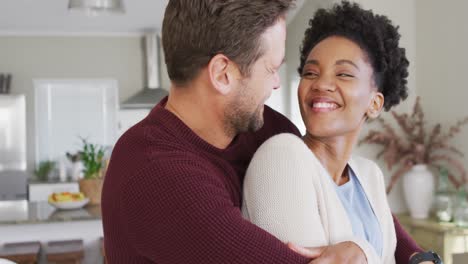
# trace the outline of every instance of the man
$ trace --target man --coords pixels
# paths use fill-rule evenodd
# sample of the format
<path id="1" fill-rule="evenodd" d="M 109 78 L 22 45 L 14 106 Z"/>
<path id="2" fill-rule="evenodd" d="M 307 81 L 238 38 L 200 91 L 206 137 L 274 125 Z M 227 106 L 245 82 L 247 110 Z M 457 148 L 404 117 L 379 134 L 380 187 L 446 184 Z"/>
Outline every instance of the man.
<path id="1" fill-rule="evenodd" d="M 163 25 L 163 46 L 171 85 L 169 97 L 161 101 L 144 120 L 126 132 L 115 146 L 104 185 L 102 203 L 106 256 L 110 263 L 306 263 L 315 257 L 314 263 L 366 263 L 365 257 L 357 244 L 346 242 L 324 248 L 306 249 L 293 245 L 288 246 L 266 232 L 243 219 L 240 211 L 242 182 L 245 171 L 254 152 L 270 136 L 284 132 L 299 134 L 294 125 L 283 116 L 263 105 L 273 90 L 280 86 L 278 70 L 284 60 L 286 31 L 284 16 L 295 0 L 196 0 L 170 0 L 166 9 Z M 416 247 L 396 223 L 397 232 L 405 243 L 400 248 L 409 245 L 407 260 Z"/>

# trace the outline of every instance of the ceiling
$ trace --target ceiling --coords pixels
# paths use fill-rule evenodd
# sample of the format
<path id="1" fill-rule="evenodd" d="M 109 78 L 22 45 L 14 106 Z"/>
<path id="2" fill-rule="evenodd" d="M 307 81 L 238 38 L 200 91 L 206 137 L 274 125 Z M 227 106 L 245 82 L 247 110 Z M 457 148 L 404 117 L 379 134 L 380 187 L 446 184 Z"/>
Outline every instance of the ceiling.
<path id="1" fill-rule="evenodd" d="M 126 13 L 122 15 L 103 15 L 91 17 L 79 12 L 70 12 L 67 10 L 68 0 L 0 0 L 0 35 L 65 35 L 82 34 L 101 35 L 114 34 L 118 35 L 127 34 L 138 34 L 149 29 L 160 29 L 165 7 L 169 0 L 124 0 L 126 9 Z M 304 0 L 297 1 L 297 8 L 288 15 L 288 20 L 291 19 L 302 5 Z"/>

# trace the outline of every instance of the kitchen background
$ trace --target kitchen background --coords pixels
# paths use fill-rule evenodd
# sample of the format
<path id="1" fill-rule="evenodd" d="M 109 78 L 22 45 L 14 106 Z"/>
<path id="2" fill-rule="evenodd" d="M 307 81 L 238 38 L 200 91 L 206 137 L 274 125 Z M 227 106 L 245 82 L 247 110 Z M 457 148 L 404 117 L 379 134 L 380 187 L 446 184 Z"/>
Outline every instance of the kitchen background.
<path id="1" fill-rule="evenodd" d="M 155 57 L 149 57 L 144 47 L 146 32 L 158 32 L 167 1 L 154 1 L 146 0 L 125 2 L 126 14 L 89 16 L 79 12 L 67 12 L 67 1 L 59 0 L 30 1 L 26 0 L 0 0 L 0 73 L 12 75 L 10 99 L 0 94 L 0 200 L 22 200 L 28 198 L 27 179 L 34 180 L 34 171 L 41 161 L 50 160 L 64 163 L 65 151 L 72 153 L 82 148 L 79 136 L 87 138 L 94 143 L 106 146 L 108 153 L 120 134 L 144 116 L 150 109 L 123 109 L 120 104 L 147 86 L 147 65 L 155 62 Z M 445 129 L 468 115 L 468 91 L 464 77 L 468 64 L 468 30 L 466 13 L 468 2 L 461 0 L 440 1 L 436 0 L 356 0 L 364 7 L 389 16 L 394 23 L 399 25 L 403 43 L 410 61 L 409 98 L 394 110 L 398 112 L 411 112 L 416 96 L 420 96 L 428 127 L 440 122 Z M 299 80 L 296 70 L 299 63 L 298 50 L 308 20 L 317 8 L 330 6 L 335 1 L 329 0 L 298 0 L 297 8 L 288 15 L 286 62 L 281 70 L 282 88 L 274 92 L 267 103 L 290 118 L 298 127 L 303 128 L 296 100 L 296 91 Z M 6 109 L 14 100 L 18 110 L 24 109 L 25 134 L 17 133 L 22 127 L 15 129 L 15 146 L 8 145 L 7 133 L 11 133 L 13 124 L 22 123 L 22 118 L 11 117 L 16 122 L 6 121 Z M 393 212 L 399 214 L 407 211 L 400 180 L 389 195 L 389 201 Z M 459 148 L 464 154 L 468 153 L 468 127 L 464 127 L 451 143 Z M 162 50 L 159 48 L 160 62 L 160 88 L 168 89 L 170 85 L 165 68 Z M 378 148 L 373 145 L 363 145 L 358 148 L 359 154 L 375 159 Z M 7 166 L 14 149 L 20 149 L 18 168 L 13 171 Z M 389 182 L 392 171 L 387 171 L 385 162 L 377 160 Z M 16 195 L 10 180 L 22 178 Z M 467 156 L 459 158 L 466 170 L 468 162 Z M 67 176 L 73 173 L 72 164 L 68 162 Z M 394 125 L 390 114 L 385 113 L 384 118 Z M 103 109 L 93 116 L 92 109 Z"/>

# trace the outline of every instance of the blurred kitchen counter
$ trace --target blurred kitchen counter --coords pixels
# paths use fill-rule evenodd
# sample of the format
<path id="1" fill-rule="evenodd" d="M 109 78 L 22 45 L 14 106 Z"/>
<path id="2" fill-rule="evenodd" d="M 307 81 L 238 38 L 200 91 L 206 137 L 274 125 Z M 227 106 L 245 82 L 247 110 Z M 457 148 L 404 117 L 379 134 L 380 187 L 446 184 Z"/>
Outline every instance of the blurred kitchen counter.
<path id="1" fill-rule="evenodd" d="M 57 209 L 45 201 L 31 202 L 24 200 L 19 201 L 0 201 L 0 225 L 38 224 L 60 222 L 68 222 L 94 220 L 101 220 L 101 210 L 100 205 L 88 205 L 80 209 L 64 210 Z"/>
<path id="2" fill-rule="evenodd" d="M 11 243 L 29 241 L 39 241 L 44 247 L 49 241 L 60 240 L 83 239 L 85 250 L 83 264 L 101 264 L 103 259 L 100 250 L 100 240 L 103 235 L 103 228 L 101 218 L 101 211 L 100 206 L 86 206 L 80 209 L 68 210 L 59 210 L 50 205 L 46 201 L 32 202 L 23 200 L 21 201 L 0 201 L 0 246 L 5 243 Z M 39 263 L 47 263 L 43 249 L 41 251 Z"/>

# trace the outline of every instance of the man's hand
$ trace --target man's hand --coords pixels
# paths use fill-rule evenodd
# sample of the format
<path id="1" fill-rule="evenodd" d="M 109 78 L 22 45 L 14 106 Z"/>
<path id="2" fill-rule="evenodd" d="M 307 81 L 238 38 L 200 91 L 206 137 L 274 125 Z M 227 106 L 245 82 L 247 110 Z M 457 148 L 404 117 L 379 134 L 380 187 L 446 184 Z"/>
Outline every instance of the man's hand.
<path id="1" fill-rule="evenodd" d="M 332 245 L 322 247 L 306 248 L 298 246 L 292 243 L 288 243 L 289 248 L 301 255 L 305 257 L 313 259 L 309 264 L 331 264 L 346 263 L 367 264 L 367 260 L 365 255 L 361 248 L 352 242 L 347 241 Z"/>

